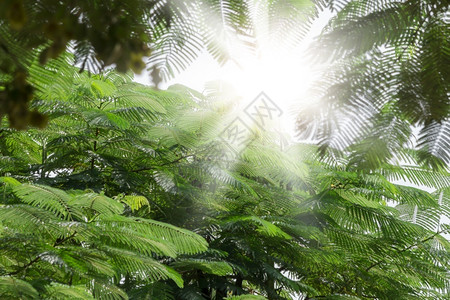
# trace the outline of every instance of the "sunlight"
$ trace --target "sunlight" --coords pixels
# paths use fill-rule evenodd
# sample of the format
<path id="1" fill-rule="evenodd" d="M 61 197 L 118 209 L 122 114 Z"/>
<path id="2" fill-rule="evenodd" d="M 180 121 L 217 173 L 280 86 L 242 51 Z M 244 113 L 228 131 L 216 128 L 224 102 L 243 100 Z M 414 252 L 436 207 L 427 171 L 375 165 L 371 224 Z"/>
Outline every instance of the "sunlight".
<path id="1" fill-rule="evenodd" d="M 220 79 L 230 84 L 241 97 L 242 101 L 242 106 L 246 106 L 254 100 L 262 91 L 283 111 L 278 130 L 288 133 L 290 136 L 294 136 L 296 107 L 309 104 L 307 93 L 308 89 L 315 78 L 316 73 L 313 67 L 305 58 L 305 46 L 292 48 L 272 45 L 269 43 L 262 43 L 258 48 L 256 53 L 247 53 L 239 45 L 235 45 L 231 51 L 232 59 L 222 68 Z"/>
<path id="2" fill-rule="evenodd" d="M 229 61 L 220 68 L 218 79 L 230 84 L 241 98 L 241 104 L 244 108 L 250 103 L 263 91 L 283 112 L 276 130 L 284 132 L 293 137 L 295 133 L 295 120 L 299 106 L 311 105 L 311 99 L 307 93 L 310 86 L 317 78 L 318 66 L 312 64 L 311 60 L 307 58 L 306 50 L 314 38 L 323 27 L 322 21 L 314 24 L 308 34 L 300 40 L 298 29 L 301 25 L 302 20 L 297 20 L 294 26 L 284 24 L 284 19 L 270 20 L 268 7 L 261 4 L 253 6 L 254 14 L 253 20 L 254 38 L 251 42 L 257 47 L 250 51 L 246 41 L 232 32 L 217 38 L 217 43 L 225 47 L 230 56 Z"/>
<path id="3" fill-rule="evenodd" d="M 232 84 L 238 93 L 246 99 L 250 99 L 254 97 L 259 93 L 263 91 L 269 95 L 277 95 L 275 101 L 281 106 L 285 107 L 302 97 L 312 81 L 311 66 L 302 59 L 302 54 L 298 49 L 290 50 L 270 47 L 258 49 L 258 56 L 240 55 L 238 51 L 232 56 L 232 60 L 224 67 L 224 74 L 222 79 Z"/>
<path id="4" fill-rule="evenodd" d="M 318 35 L 330 17 L 329 13 L 322 14 L 311 26 L 309 31 L 303 39 L 298 40 L 298 33 L 294 30 L 281 30 L 282 26 L 272 24 L 272 27 L 268 28 L 268 13 L 266 7 L 259 6 L 252 9 L 258 10 L 253 21 L 253 25 L 255 30 L 252 42 L 256 45 L 255 49 L 250 50 L 245 39 L 232 32 L 226 32 L 216 37 L 215 43 L 221 46 L 229 54 L 229 60 L 223 65 L 219 65 L 210 54 L 204 53 L 185 71 L 180 74 L 174 79 L 166 83 L 165 87 L 178 82 L 202 91 L 208 81 L 221 81 L 232 87 L 233 91 L 239 96 L 240 101 L 238 110 L 242 110 L 263 91 L 283 112 L 276 130 L 286 133 L 291 137 L 295 137 L 295 121 L 298 109 L 312 104 L 312 99 L 308 95 L 308 90 L 313 82 L 317 80 L 322 67 L 312 63 L 307 56 L 306 51 L 314 37 Z M 212 23 L 219 24 L 224 20 L 217 19 Z"/>

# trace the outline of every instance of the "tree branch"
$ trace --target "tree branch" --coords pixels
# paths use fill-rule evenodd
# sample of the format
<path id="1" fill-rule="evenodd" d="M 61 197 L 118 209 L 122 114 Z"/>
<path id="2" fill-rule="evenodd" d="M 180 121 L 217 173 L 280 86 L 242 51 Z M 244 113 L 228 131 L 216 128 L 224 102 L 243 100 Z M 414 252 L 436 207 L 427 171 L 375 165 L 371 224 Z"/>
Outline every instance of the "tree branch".
<path id="1" fill-rule="evenodd" d="M 162 164 L 156 166 L 146 167 L 141 168 L 132 170 L 129 172 L 139 172 L 151 170 L 155 169 L 155 167 L 160 167 L 175 163 L 176 163 L 184 159 L 189 157 L 193 157 L 195 155 L 185 155 L 187 156 L 182 156 L 177 159 L 173 161 L 166 162 Z"/>
<path id="2" fill-rule="evenodd" d="M 42 253 L 41 253 L 32 260 L 27 263 L 17 270 L 6 274 L 7 275 L 9 276 L 16 275 L 21 272 L 24 271 L 32 265 L 39 261 L 42 255 Z M 56 240 L 54 244 L 53 243 L 53 247 L 59 246 L 60 245 L 66 241 L 74 237 L 77 233 L 76 231 L 71 234 L 71 235 L 64 238 L 60 240 Z"/>
<path id="3" fill-rule="evenodd" d="M 29 267 L 40 260 L 40 258 L 41 254 L 26 264 L 21 267 L 21 268 L 17 270 L 6 274 L 7 275 L 9 276 L 18 274 L 19 273 L 26 270 Z"/>
<path id="4" fill-rule="evenodd" d="M 398 251 L 398 253 L 401 253 L 409 250 L 414 247 L 422 244 L 432 239 L 438 235 L 442 233 L 447 230 L 441 230 L 426 238 L 422 240 L 403 249 Z M 382 259 L 374 263 L 367 268 L 366 267 L 366 272 L 386 261 L 386 259 Z"/>
<path id="5" fill-rule="evenodd" d="M 53 247 L 59 246 L 60 245 L 66 241 L 74 237 L 77 233 L 75 230 L 71 235 L 59 240 L 58 238 L 53 245 Z"/>

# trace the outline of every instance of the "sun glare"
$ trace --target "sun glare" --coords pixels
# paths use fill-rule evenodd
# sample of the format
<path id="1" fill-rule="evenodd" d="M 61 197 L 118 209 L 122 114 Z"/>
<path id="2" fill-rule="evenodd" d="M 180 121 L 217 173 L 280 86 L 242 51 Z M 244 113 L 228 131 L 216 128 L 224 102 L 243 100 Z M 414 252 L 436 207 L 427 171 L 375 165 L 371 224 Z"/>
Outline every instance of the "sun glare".
<path id="1" fill-rule="evenodd" d="M 242 51 L 237 47 L 231 53 L 231 60 L 222 68 L 220 79 L 230 84 L 241 97 L 244 107 L 263 91 L 283 112 L 283 116 L 280 121 L 281 122 L 279 130 L 286 132 L 293 137 L 294 133 L 295 114 L 299 105 L 308 105 L 308 97 L 307 93 L 308 89 L 315 78 L 314 71 L 312 67 L 305 58 L 304 48 L 300 47 L 287 49 L 266 43 L 259 47 L 256 54 L 249 54 Z"/>
<path id="2" fill-rule="evenodd" d="M 296 112 L 299 108 L 312 104 L 307 92 L 312 83 L 317 79 L 318 66 L 311 64 L 306 55 L 306 50 L 314 36 L 318 34 L 323 26 L 323 21 L 312 25 L 312 31 L 301 41 L 296 44 L 289 42 L 297 39 L 295 31 L 273 32 L 267 27 L 268 21 L 262 16 L 268 12 L 265 7 L 253 7 L 259 10 L 257 19 L 254 20 L 255 37 L 254 43 L 257 47 L 250 52 L 245 40 L 231 32 L 218 36 L 216 43 L 223 46 L 229 55 L 229 60 L 221 66 L 208 54 L 204 54 L 186 71 L 167 84 L 180 83 L 202 90 L 206 82 L 215 81 L 221 81 L 232 87 L 242 101 L 239 105 L 242 110 L 263 91 L 283 112 L 278 129 L 294 137 Z M 223 22 L 216 19 L 217 23 Z"/>
<path id="3" fill-rule="evenodd" d="M 271 48 L 259 49 L 259 55 L 254 57 L 246 56 L 234 55 L 232 59 L 224 68 L 224 74 L 223 79 L 232 84 L 239 93 L 245 98 L 254 96 L 262 91 L 275 97 L 273 100 L 284 106 L 295 100 L 302 96 L 310 84 L 312 79 L 311 68 L 302 60 L 301 53 L 300 55 L 292 51 Z"/>

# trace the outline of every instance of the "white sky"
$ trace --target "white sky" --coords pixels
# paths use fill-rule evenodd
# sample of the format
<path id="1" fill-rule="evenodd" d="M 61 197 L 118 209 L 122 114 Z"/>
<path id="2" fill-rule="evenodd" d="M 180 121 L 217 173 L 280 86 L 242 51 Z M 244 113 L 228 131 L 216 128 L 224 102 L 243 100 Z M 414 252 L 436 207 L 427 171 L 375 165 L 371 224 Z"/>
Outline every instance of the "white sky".
<path id="1" fill-rule="evenodd" d="M 264 58 L 245 55 L 236 48 L 234 61 L 230 61 L 221 66 L 206 52 L 200 54 L 197 60 L 184 71 L 168 82 L 163 83 L 160 87 L 164 89 L 173 84 L 182 84 L 190 88 L 203 92 L 206 83 L 219 80 L 230 84 L 242 98 L 240 104 L 244 107 L 249 103 L 259 94 L 263 92 L 280 107 L 283 113 L 279 121 L 280 130 L 293 137 L 295 133 L 295 107 L 301 105 L 307 105 L 308 99 L 306 91 L 310 85 L 319 74 L 320 66 L 311 64 L 305 56 L 305 51 L 313 39 L 317 36 L 328 21 L 332 14 L 327 11 L 320 14 L 319 18 L 312 24 L 310 32 L 301 43 L 288 50 L 271 45 L 265 49 Z M 136 81 L 145 84 L 152 84 L 148 72 L 135 77 Z"/>

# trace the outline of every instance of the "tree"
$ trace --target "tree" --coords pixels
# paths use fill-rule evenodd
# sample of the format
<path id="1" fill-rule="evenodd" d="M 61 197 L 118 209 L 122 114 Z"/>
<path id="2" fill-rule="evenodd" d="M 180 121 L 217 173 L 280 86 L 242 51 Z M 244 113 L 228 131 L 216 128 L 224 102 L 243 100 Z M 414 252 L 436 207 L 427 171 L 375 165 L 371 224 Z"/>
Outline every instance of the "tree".
<path id="1" fill-rule="evenodd" d="M 233 161 L 224 161 L 223 151 L 228 147 L 218 136 L 227 122 L 226 105 L 184 87 L 173 87 L 166 91 L 159 91 L 131 82 L 130 77 L 111 71 L 96 75 L 79 74 L 68 55 L 41 67 L 37 61 L 29 69 L 30 80 L 37 88 L 40 101 L 32 104 L 50 117 L 50 125 L 44 130 L 17 131 L 3 127 L 1 143 L 3 173 L 31 183 L 15 187 L 5 186 L 7 205 L 0 208 L 5 240 L 14 237 L 10 229 L 26 240 L 32 232 L 27 232 L 16 206 L 23 201 L 27 210 L 55 210 L 56 198 L 30 192 L 37 187 L 63 196 L 72 212 L 83 214 L 76 221 L 95 233 L 95 237 L 106 235 L 102 243 L 120 243 L 128 255 L 139 255 L 140 268 L 151 266 L 137 235 L 122 237 L 120 233 L 136 226 L 160 224 L 169 231 L 175 225 L 196 232 L 208 242 L 210 248 L 205 252 L 170 255 L 157 247 L 151 248 L 151 256 L 163 270 L 173 269 L 182 277 L 183 287 L 162 277 L 147 281 L 137 275 L 127 276 L 137 270 L 117 256 L 116 274 L 93 273 L 89 278 L 106 281 L 124 297 L 135 298 L 219 299 L 256 294 L 271 299 L 289 299 L 294 292 L 310 299 L 356 298 L 403 299 L 445 299 L 448 288 L 448 241 L 440 235 L 449 229 L 440 223 L 441 214 L 449 216 L 449 174 L 444 170 L 431 170 L 417 164 L 417 155 L 410 151 L 410 166 L 386 162 L 376 168 L 359 164 L 357 168 L 345 154 L 318 156 L 314 145 L 295 144 L 283 153 L 269 133 L 257 131 L 242 153 Z M 44 283 L 21 277 L 18 273 L 4 277 L 4 287 L 10 291 L 11 283 L 30 284 L 40 293 L 56 283 L 70 285 L 67 281 L 52 276 Z M 130 221 L 130 228 L 116 221 L 117 235 L 108 231 L 96 233 L 106 228 L 95 206 L 103 203 L 119 208 L 114 215 L 102 217 Z M 43 220 L 57 222 L 56 236 L 70 237 L 73 231 L 65 217 L 52 216 Z M 29 245 L 41 254 L 43 245 L 53 245 L 58 237 L 34 234 Z M 22 258 L 14 266 L 7 265 L 10 274 L 34 259 L 26 256 L 24 247 L 15 254 Z M 436 189 L 433 194 L 391 182 L 400 179 Z M 78 240 L 77 234 L 66 243 L 78 251 L 90 251 L 81 246 L 92 240 Z M 52 251 L 58 251 L 64 244 L 53 246 Z M 103 244 L 92 245 L 104 252 Z M 73 287 L 63 286 L 64 291 L 72 291 Z M 149 235 L 152 241 L 162 236 Z"/>
<path id="2" fill-rule="evenodd" d="M 115 0 L 82 2 L 76 1 L 62 2 L 47 0 L 37 2 L 29 0 L 8 0 L 1 3 L 0 10 L 0 110 L 0 118 L 7 114 L 12 128 L 25 129 L 28 125 L 44 127 L 46 123 L 45 117 L 36 111 L 29 111 L 28 104 L 34 96 L 33 88 L 27 80 L 27 72 L 29 63 L 38 57 L 41 64 L 58 57 L 68 49 L 75 54 L 75 62 L 82 70 L 86 69 L 96 72 L 112 65 L 120 72 L 132 71 L 139 73 L 145 68 L 148 57 L 153 79 L 157 86 L 162 77 L 171 76 L 194 60 L 201 51 L 206 50 L 222 63 L 228 59 L 230 52 L 219 37 L 225 37 L 225 44 L 229 42 L 230 37 L 242 37 L 250 46 L 253 33 L 251 24 L 252 14 L 250 1 L 166 1 L 143 0 L 121 1 Z M 274 12 L 285 11 L 291 17 L 302 15 L 303 1 L 261 1 L 271 7 L 272 19 L 279 17 Z"/>
<path id="3" fill-rule="evenodd" d="M 175 257 L 181 254 L 191 254 L 206 250 L 207 244 L 201 237 L 189 231 L 149 219 L 131 218 L 123 215 L 125 204 L 101 194 L 85 191 L 73 191 L 67 192 L 47 186 L 28 184 L 21 184 L 11 177 L 0 178 L 4 185 L 0 214 L 2 246 L 0 250 L 2 254 L 0 282 L 0 294 L 2 298 L 51 299 L 71 298 L 84 299 L 126 299 L 126 290 L 130 288 L 127 281 L 134 280 L 149 284 L 160 280 L 171 279 L 181 286 L 183 282 L 179 274 L 169 267 L 160 262 L 162 257 Z"/>
<path id="4" fill-rule="evenodd" d="M 2 122 L 0 146 L 3 191 L 0 209 L 1 266 L 0 291 L 3 297 L 103 298 L 252 299 L 256 298 L 289 299 L 294 292 L 306 299 L 447 299 L 449 288 L 449 242 L 441 235 L 450 229 L 439 222 L 441 215 L 449 216 L 448 121 L 448 4 L 443 1 L 317 1 L 318 5 L 337 10 L 337 14 L 319 40 L 319 55 L 324 52 L 336 65 L 318 87 L 319 111 L 302 115 L 299 129 L 319 128 L 314 137 L 320 140 L 321 157 L 317 156 L 315 146 L 294 143 L 285 153 L 279 150 L 272 136 L 260 131 L 231 164 L 222 159 L 227 145 L 218 138 L 228 116 L 226 106 L 190 89 L 178 86 L 162 92 L 132 82 L 132 75 L 104 69 L 114 65 L 119 72 L 144 69 L 144 57 L 148 55 L 155 81 L 185 67 L 204 48 L 222 63 L 229 55 L 217 37 L 242 37 L 254 48 L 251 5 L 243 1 L 111 1 L 69 2 L 9 0 L 0 9 L 0 85 L 1 115 L 8 114 L 11 128 L 44 125 L 46 115 L 50 122 L 46 130 L 15 131 Z M 270 9 L 270 20 L 287 18 L 291 27 L 301 1 L 263 1 Z M 422 127 L 420 150 L 403 149 L 412 135 L 411 125 Z M 395 183 L 399 179 L 434 189 L 432 193 Z M 342 125 L 344 130 L 335 135 L 334 124 Z"/>
<path id="5" fill-rule="evenodd" d="M 417 1 L 324 1 L 330 9 L 336 13 L 313 48 L 316 59 L 332 61 L 332 66 L 324 77 L 316 86 L 313 97 L 317 100 L 317 109 L 307 109 L 300 114 L 298 123 L 299 133 L 304 136 L 313 136 L 321 144 L 323 152 L 326 148 L 344 149 L 354 153 L 354 162 L 368 164 L 376 167 L 411 145 L 411 139 L 418 130 L 419 162 L 438 168 L 448 166 L 450 159 L 449 109 L 450 105 L 449 91 L 450 75 L 447 67 L 450 63 L 450 47 L 448 38 L 450 31 L 448 19 L 449 7 L 448 1 L 434 0 Z"/>
<path id="6" fill-rule="evenodd" d="M 197 260 L 218 260 L 226 262 L 233 267 L 233 272 L 220 277 L 200 265 L 197 272 L 181 269 L 186 282 L 192 282 L 178 294 L 183 299 L 199 298 L 219 299 L 228 292 L 235 294 L 256 293 L 271 299 L 289 299 L 293 293 L 300 293 L 310 299 L 325 299 L 346 298 L 365 299 L 371 298 L 384 299 L 445 299 L 448 286 L 448 253 L 444 248 L 448 247 L 448 241 L 440 235 L 449 228 L 438 224 L 442 214 L 448 215 L 448 174 L 434 174 L 425 169 L 413 167 L 403 169 L 394 165 L 386 166 L 370 174 L 345 169 L 347 161 L 318 163 L 313 146 L 296 145 L 280 158 L 274 159 L 273 146 L 257 144 L 251 145 L 234 167 L 231 176 L 238 181 L 215 190 L 208 186 L 202 188 L 213 192 L 208 218 L 203 223 L 201 232 L 214 252 L 210 251 L 197 256 Z M 418 189 L 389 182 L 398 176 L 426 185 L 440 188 L 438 192 L 430 194 Z M 289 165 L 298 170 L 299 163 L 297 159 L 301 155 L 305 159 L 302 172 L 292 173 L 283 167 Z M 420 206 L 414 217 L 415 206 Z M 442 191 L 444 197 L 438 203 Z"/>

